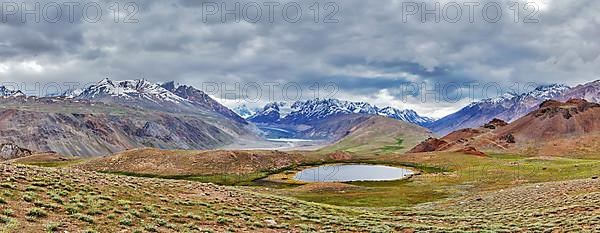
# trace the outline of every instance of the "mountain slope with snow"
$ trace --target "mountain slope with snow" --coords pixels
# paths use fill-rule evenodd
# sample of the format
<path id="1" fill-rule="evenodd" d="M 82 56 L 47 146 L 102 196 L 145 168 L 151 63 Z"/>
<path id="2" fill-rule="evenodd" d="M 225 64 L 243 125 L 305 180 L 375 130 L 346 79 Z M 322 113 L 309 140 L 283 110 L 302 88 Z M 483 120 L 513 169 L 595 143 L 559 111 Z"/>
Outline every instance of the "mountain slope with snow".
<path id="1" fill-rule="evenodd" d="M 130 149 L 148 147 L 167 149 L 213 149 L 234 143 L 241 137 L 253 137 L 254 133 L 241 125 L 222 117 L 208 117 L 198 114 L 192 114 L 172 113 L 150 109 L 142 109 L 119 104 L 112 104 L 82 100 L 77 100 L 54 98 L 0 98 L 0 104 L 2 108 L 0 112 L 0 141 L 15 144 L 36 151 L 54 151 L 63 155 L 86 156 L 100 156 Z"/>
<path id="2" fill-rule="evenodd" d="M 243 118 L 246 119 L 250 117 L 256 113 L 256 112 L 260 110 L 256 109 L 252 109 L 247 106 L 248 105 L 242 104 L 232 109 L 232 111 L 233 111 Z"/>
<path id="3" fill-rule="evenodd" d="M 262 110 L 258 111 L 251 116 L 247 118 L 250 121 L 256 123 L 271 123 L 278 122 L 282 117 L 282 115 L 280 107 L 284 107 L 287 103 L 279 102 L 273 102 L 275 103 L 270 103 L 265 105 L 265 106 Z"/>
<path id="4" fill-rule="evenodd" d="M 445 135 L 451 132 L 459 129 L 479 127 L 493 119 L 496 118 L 509 122 L 519 119 L 537 108 L 543 101 L 551 99 L 555 100 L 564 101 L 574 98 L 581 98 L 593 102 L 598 102 L 600 99 L 600 81 L 596 81 L 574 87 L 556 84 L 541 86 L 530 92 L 520 94 L 512 93 L 508 93 L 497 98 L 486 99 L 474 102 L 456 112 L 438 120 L 428 127 L 438 135 Z"/>
<path id="5" fill-rule="evenodd" d="M 25 95 L 24 93 L 19 90 L 11 90 L 4 86 L 0 86 L 0 97 L 24 97 Z"/>
<path id="6" fill-rule="evenodd" d="M 86 100 L 98 102 L 117 104 L 122 104 L 147 109 L 151 109 L 176 113 L 190 113 L 210 115 L 217 113 L 227 118 L 243 124 L 248 124 L 245 120 L 234 112 L 216 101 L 202 91 L 191 86 L 181 85 L 177 85 L 173 82 L 168 82 L 161 84 L 155 83 L 142 79 L 115 81 L 106 78 L 95 84 L 82 89 L 70 90 L 62 94 L 62 97 L 78 100 Z"/>
<path id="7" fill-rule="evenodd" d="M 280 107 L 286 106 L 286 103 L 273 103 L 267 104 L 263 110 L 257 112 L 247 120 L 257 123 L 288 124 L 303 124 L 324 119 L 335 116 L 353 114 L 376 115 L 383 116 L 423 126 L 432 123 L 433 119 L 418 115 L 415 111 L 408 109 L 405 110 L 389 107 L 380 108 L 374 105 L 364 102 L 356 102 L 344 101 L 336 99 L 313 99 L 305 101 L 298 101 L 291 104 L 291 111 L 284 114 L 280 113 Z"/>
<path id="8" fill-rule="evenodd" d="M 211 98 L 203 92 L 190 86 L 184 86 L 152 83 L 145 80 L 136 80 L 114 81 L 106 79 L 86 88 L 66 92 L 62 95 L 47 97 L 14 98 L 23 94 L 18 91 L 12 91 L 0 87 L 1 93 L 9 97 L 0 98 L 2 121 L 4 127 L 0 128 L 0 140 L 17 144 L 38 151 L 55 151 L 66 155 L 89 156 L 104 155 L 133 148 L 150 147 L 169 149 L 212 149 L 236 143 L 241 140 L 256 141 L 262 140 L 256 133 L 256 128 L 232 111 Z"/>
<path id="9" fill-rule="evenodd" d="M 190 112 L 189 103 L 184 98 L 180 97 L 159 85 L 142 79 L 115 81 L 108 79 L 104 79 L 95 84 L 78 91 L 64 93 L 70 95 L 64 97 L 69 97 L 76 100 L 84 100 L 107 103 L 114 104 L 119 104 L 147 109 L 152 109 L 173 112 Z"/>
<path id="10" fill-rule="evenodd" d="M 394 119 L 412 123 L 418 125 L 423 126 L 427 126 L 433 122 L 434 122 L 434 118 L 425 117 L 418 115 L 418 113 L 413 110 L 408 109 L 404 110 L 402 110 L 395 108 L 390 107 L 386 107 L 384 108 L 379 110 L 377 114 L 383 116 Z"/>
<path id="11" fill-rule="evenodd" d="M 158 84 L 152 83 L 144 79 L 113 81 L 107 78 L 99 82 L 84 89 L 79 95 L 73 98 L 79 99 L 96 100 L 96 101 L 105 100 L 115 101 L 120 99 L 123 100 L 136 100 L 138 101 L 145 100 L 157 103 L 162 102 L 182 103 L 187 101 L 180 97 Z"/>
<path id="12" fill-rule="evenodd" d="M 590 102 L 600 103 L 600 79 L 595 81 L 584 84 L 578 85 L 569 89 L 564 94 L 559 100 L 564 101 L 571 99 L 584 99 Z"/>
<path id="13" fill-rule="evenodd" d="M 244 118 L 240 117 L 237 113 L 219 103 L 204 92 L 191 86 L 183 85 L 175 85 L 174 82 L 168 82 L 160 86 L 169 92 L 182 99 L 184 104 L 191 104 L 193 109 L 197 108 L 218 113 L 226 117 L 239 123 L 247 124 Z M 171 98 L 168 95 L 167 98 Z"/>

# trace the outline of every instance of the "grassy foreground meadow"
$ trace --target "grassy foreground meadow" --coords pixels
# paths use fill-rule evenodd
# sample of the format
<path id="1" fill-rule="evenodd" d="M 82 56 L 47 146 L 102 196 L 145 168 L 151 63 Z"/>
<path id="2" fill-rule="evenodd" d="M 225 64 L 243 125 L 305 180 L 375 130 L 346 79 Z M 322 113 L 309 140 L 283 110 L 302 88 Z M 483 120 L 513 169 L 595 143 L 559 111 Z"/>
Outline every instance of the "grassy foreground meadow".
<path id="1" fill-rule="evenodd" d="M 3 232 L 133 232 L 401 232 L 491 231 L 496 232 L 594 232 L 600 230 L 600 181 L 597 177 L 600 166 L 599 160 L 550 157 L 523 157 L 515 155 L 494 155 L 483 157 L 453 153 L 433 154 L 388 154 L 370 158 L 347 159 L 349 163 L 385 164 L 408 167 L 421 173 L 406 180 L 383 182 L 314 183 L 307 184 L 289 179 L 302 164 L 287 171 L 273 174 L 260 182 L 247 183 L 243 186 L 225 186 L 191 180 L 140 177 L 101 173 L 79 169 L 74 161 L 48 162 L 53 168 L 14 164 L 3 165 L 0 180 L 0 226 Z M 45 165 L 38 161 L 35 165 Z"/>
<path id="2" fill-rule="evenodd" d="M 444 198 L 449 198 L 488 191 L 494 191 L 531 183 L 536 183 L 582 179 L 590 179 L 599 175 L 600 167 L 600 160 L 563 158 L 559 157 L 526 157 L 498 154 L 482 157 L 457 153 L 440 153 L 436 154 L 418 154 L 384 155 L 374 159 L 361 159 L 356 161 L 361 163 L 396 165 L 411 168 L 421 173 L 406 180 L 379 182 L 346 182 L 355 187 L 344 190 L 329 190 L 325 189 L 304 191 L 296 189 L 290 190 L 289 195 L 305 200 L 344 206 L 373 207 L 386 207 L 411 206 Z M 271 177 L 275 182 L 290 183 L 292 172 L 287 176 L 275 175 Z"/>

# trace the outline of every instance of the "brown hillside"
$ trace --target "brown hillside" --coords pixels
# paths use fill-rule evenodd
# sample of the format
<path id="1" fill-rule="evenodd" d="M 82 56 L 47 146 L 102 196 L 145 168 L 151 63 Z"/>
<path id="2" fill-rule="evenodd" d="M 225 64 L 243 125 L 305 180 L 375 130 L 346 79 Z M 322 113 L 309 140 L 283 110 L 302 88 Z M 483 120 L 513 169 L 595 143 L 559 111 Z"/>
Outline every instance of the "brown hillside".
<path id="1" fill-rule="evenodd" d="M 503 128 L 495 132 L 500 137 L 511 134 L 514 135 L 516 141 L 537 142 L 569 137 L 581 136 L 587 134 L 600 132 L 600 104 L 588 102 L 582 99 L 574 99 L 566 102 L 560 102 L 552 100 L 548 100 L 541 104 L 539 109 L 534 111 Z"/>
<path id="2" fill-rule="evenodd" d="M 472 138 L 482 134 L 484 131 L 480 129 L 476 129 L 468 128 L 467 129 L 463 129 L 455 131 L 443 137 L 442 139 L 449 142 L 453 142 L 463 140 L 467 140 L 470 138 Z"/>
<path id="3" fill-rule="evenodd" d="M 598 142 L 600 139 L 600 104 L 588 102 L 582 99 L 573 99 L 566 102 L 561 102 L 550 100 L 543 102 L 538 109 L 515 121 L 503 128 L 493 131 L 493 134 L 486 137 L 480 137 L 475 144 L 477 148 L 482 148 L 488 150 L 498 150 L 519 153 L 538 155 L 546 155 L 576 157 L 586 156 L 596 154 L 600 146 Z"/>
<path id="4" fill-rule="evenodd" d="M 118 172 L 165 176 L 179 176 L 227 174 L 245 174 L 258 172 L 268 170 L 277 170 L 297 164 L 300 160 L 300 155 L 287 153 L 276 151 L 224 151 L 220 150 L 208 151 L 174 151 L 154 149 L 135 149 L 105 157 L 94 159 L 77 166 L 80 168 L 87 170 L 107 172 Z"/>
<path id="5" fill-rule="evenodd" d="M 494 120 L 477 129 L 463 129 L 451 133 L 441 139 L 448 144 L 432 151 L 469 151 L 473 154 L 479 154 L 478 150 L 536 155 L 564 156 L 573 157 L 583 157 L 596 156 L 600 148 L 600 104 L 588 102 L 582 99 L 572 99 L 565 102 L 550 100 L 541 103 L 538 109 L 509 124 L 498 120 Z M 410 151 L 426 152 L 431 150 L 423 151 L 424 145 L 419 146 Z"/>
<path id="6" fill-rule="evenodd" d="M 473 155 L 484 156 L 485 154 L 476 148 L 479 148 L 477 143 L 479 138 L 483 138 L 493 132 L 493 130 L 505 127 L 507 123 L 498 119 L 493 119 L 493 120 L 480 127 L 475 129 L 469 128 L 454 131 L 440 139 L 434 138 L 430 138 L 424 141 L 409 151 L 409 153 L 436 152 L 434 151 L 446 151 L 459 152 Z"/>
<path id="7" fill-rule="evenodd" d="M 407 153 L 416 153 L 429 152 L 442 151 L 449 147 L 449 143 L 446 141 L 441 139 L 433 138 L 428 138 L 428 139 L 415 146 L 415 147 L 408 151 Z"/>

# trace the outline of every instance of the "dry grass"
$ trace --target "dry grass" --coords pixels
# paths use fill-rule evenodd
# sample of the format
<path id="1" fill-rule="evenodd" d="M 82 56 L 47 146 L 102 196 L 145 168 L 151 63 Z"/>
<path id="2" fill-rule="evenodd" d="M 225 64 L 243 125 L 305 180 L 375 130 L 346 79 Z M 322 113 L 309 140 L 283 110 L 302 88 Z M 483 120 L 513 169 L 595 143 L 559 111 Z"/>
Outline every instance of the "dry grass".
<path id="1" fill-rule="evenodd" d="M 185 176 L 208 175 L 233 174 L 247 174 L 271 170 L 281 170 L 298 164 L 302 157 L 298 154 L 275 151 L 224 151 L 220 150 L 210 151 L 180 151 L 152 149 L 148 148 L 127 151 L 106 157 L 94 159 L 75 166 L 90 171 L 115 172 L 147 175 L 164 176 Z"/>
<path id="2" fill-rule="evenodd" d="M 421 205 L 413 208 L 360 208 L 338 207 L 299 201 L 295 199 L 253 192 L 254 188 L 233 188 L 195 182 L 119 176 L 76 170 L 7 165 L 3 167 L 0 177 L 3 181 L 0 226 L 4 232 L 41 232 L 45 231 L 94 232 L 249 232 L 304 232 L 308 231 L 365 232 L 420 231 L 445 232 L 452 230 L 471 231 L 487 230 L 492 231 L 596 231 L 600 225 L 600 181 L 591 179 L 530 185 L 492 192 L 487 192 L 459 199 Z M 22 196 L 30 196 L 33 200 L 25 201 Z"/>
<path id="3" fill-rule="evenodd" d="M 136 161 L 155 161 L 163 155 L 181 165 L 193 160 L 197 166 L 169 167 L 170 171 L 217 172 L 221 166 L 240 173 L 281 168 L 279 161 L 291 161 L 295 163 L 322 162 L 316 154 L 303 155 L 296 160 L 285 156 L 280 160 L 275 160 L 279 152 L 264 153 L 260 152 L 231 153 L 226 151 L 206 152 L 170 151 L 166 154 L 156 150 L 141 150 L 126 159 L 102 158 L 103 163 L 86 163 L 82 166 L 55 168 L 43 168 L 19 165 L 6 165 L 0 172 L 0 228 L 8 232 L 21 231 L 29 232 L 58 231 L 80 232 L 86 230 L 101 232 L 249 232 L 304 232 L 325 231 L 348 232 L 379 232 L 418 231 L 445 232 L 452 231 L 535 232 L 600 231 L 600 180 L 591 178 L 598 175 L 600 160 L 551 157 L 531 157 L 503 154 L 492 154 L 487 158 L 456 153 L 371 155 L 370 159 L 359 161 L 382 164 L 412 166 L 424 173 L 409 180 L 384 182 L 353 182 L 349 184 L 312 184 L 300 187 L 296 184 L 271 188 L 259 186 L 247 187 L 229 187 L 190 181 L 113 175 L 76 169 L 93 164 L 131 168 Z M 289 177 L 294 174 L 292 169 L 277 176 Z M 198 165 L 200 160 L 208 165 Z"/>

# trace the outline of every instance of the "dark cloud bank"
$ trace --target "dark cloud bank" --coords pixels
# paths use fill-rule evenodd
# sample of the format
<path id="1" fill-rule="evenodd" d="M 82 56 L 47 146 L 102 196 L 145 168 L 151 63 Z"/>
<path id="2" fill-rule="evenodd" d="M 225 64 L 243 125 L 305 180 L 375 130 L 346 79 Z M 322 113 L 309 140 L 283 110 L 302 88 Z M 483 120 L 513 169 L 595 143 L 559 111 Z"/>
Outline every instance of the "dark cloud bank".
<path id="1" fill-rule="evenodd" d="M 599 16 L 600 2 L 591 0 L 574 1 L 539 0 L 532 2 L 539 5 L 534 17 L 538 22 L 523 23 L 529 12 L 524 1 L 519 1 L 519 22 L 515 22 L 512 1 L 485 1 L 480 3 L 470 23 L 465 1 L 439 1 L 440 7 L 456 4 L 462 6 L 462 19 L 454 23 L 442 18 L 439 23 L 431 14 L 423 22 L 421 13 L 407 15 L 406 6 L 415 4 L 422 8 L 421 1 L 334 1 L 330 6 L 323 1 L 279 2 L 271 21 L 265 2 L 240 1 L 240 6 L 262 6 L 262 17 L 255 23 L 241 18 L 238 23 L 231 15 L 223 21 L 219 13 L 205 6 L 224 6 L 218 1 L 139 1 L 132 7 L 119 2 L 118 23 L 114 21 L 114 1 L 82 2 L 71 19 L 66 16 L 64 2 L 59 2 L 64 13 L 58 22 L 50 22 L 42 17 L 39 23 L 29 14 L 24 23 L 21 14 L 8 15 L 4 10 L 0 27 L 0 77 L 3 82 L 25 83 L 31 87 L 34 83 L 65 82 L 91 83 L 110 75 L 114 79 L 145 78 L 157 82 L 171 80 L 200 87 L 208 83 L 225 83 L 233 89 L 238 82 L 242 88 L 249 83 L 263 84 L 276 82 L 281 84 L 274 94 L 281 99 L 281 89 L 287 83 L 302 87 L 304 99 L 314 94 L 310 87 L 315 83 L 336 85 L 335 97 L 413 108 L 425 115 L 441 116 L 459 108 L 472 98 L 463 90 L 450 87 L 446 90 L 433 90 L 450 94 L 462 91 L 464 96 L 450 100 L 425 101 L 416 93 L 402 92 L 403 86 L 412 83 L 425 84 L 432 90 L 436 85 L 477 83 L 483 86 L 487 83 L 494 83 L 505 88 L 518 84 L 534 83 L 538 84 L 557 83 L 575 84 L 597 79 L 600 67 Z M 487 22 L 482 16 L 482 6 L 491 2 L 501 6 L 503 16 L 496 22 Z M 87 3 L 100 5 L 102 19 L 92 23 L 80 9 Z M 288 19 L 282 15 L 282 9 L 287 3 L 302 8 L 302 17 L 296 22 L 288 22 L 290 18 L 295 19 L 294 8 L 288 8 Z M 230 97 L 221 101 L 231 105 L 237 104 Z M 315 18 L 314 2 L 318 3 L 319 17 Z M 235 8 L 234 1 L 225 1 L 226 7 Z M 426 1 L 427 7 L 434 8 L 432 1 Z M 472 96 L 483 98 L 480 90 Z M 24 5 L 18 0 L 19 9 Z M 29 5 L 37 2 L 27 1 Z"/>

